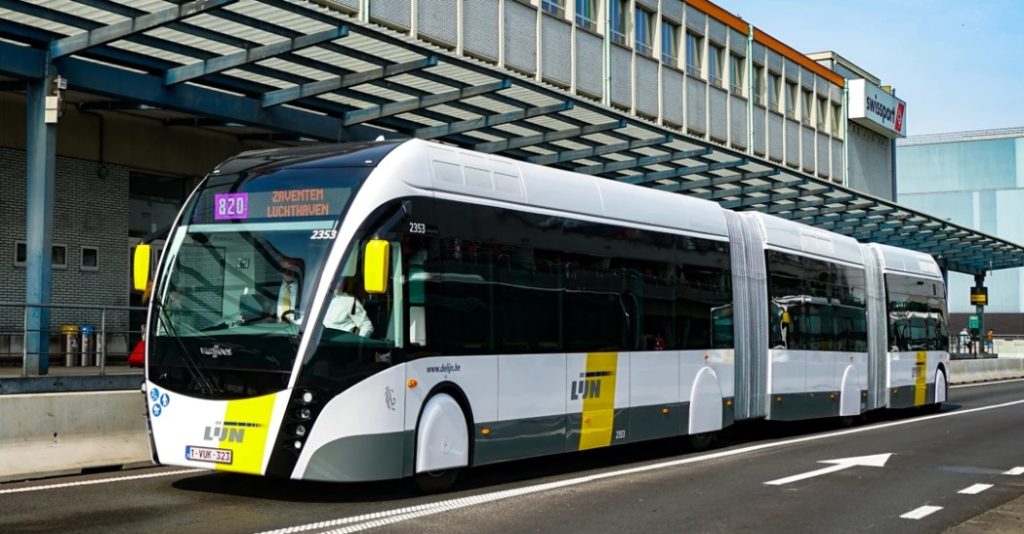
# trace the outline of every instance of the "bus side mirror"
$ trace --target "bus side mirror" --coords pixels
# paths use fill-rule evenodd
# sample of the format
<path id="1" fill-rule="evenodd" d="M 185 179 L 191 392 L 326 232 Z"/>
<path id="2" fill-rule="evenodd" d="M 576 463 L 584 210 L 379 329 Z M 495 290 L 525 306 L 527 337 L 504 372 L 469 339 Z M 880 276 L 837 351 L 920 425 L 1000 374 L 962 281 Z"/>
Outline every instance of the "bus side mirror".
<path id="1" fill-rule="evenodd" d="M 136 244 L 132 271 L 133 287 L 134 291 L 145 292 L 148 288 L 151 260 L 151 246 L 148 244 Z"/>
<path id="2" fill-rule="evenodd" d="M 363 271 L 364 283 L 364 289 L 367 294 L 382 294 L 387 292 L 390 261 L 390 242 L 374 238 L 366 244 L 364 252 L 364 267 Z"/>

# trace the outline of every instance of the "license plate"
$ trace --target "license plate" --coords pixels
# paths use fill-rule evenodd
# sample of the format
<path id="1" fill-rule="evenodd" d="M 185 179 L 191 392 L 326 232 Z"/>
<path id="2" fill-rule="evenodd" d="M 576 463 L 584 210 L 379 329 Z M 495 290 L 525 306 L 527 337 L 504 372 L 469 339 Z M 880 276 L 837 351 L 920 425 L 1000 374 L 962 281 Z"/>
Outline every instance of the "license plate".
<path id="1" fill-rule="evenodd" d="M 190 446 L 186 446 L 185 457 L 190 460 L 215 463 L 232 464 L 232 450 Z"/>

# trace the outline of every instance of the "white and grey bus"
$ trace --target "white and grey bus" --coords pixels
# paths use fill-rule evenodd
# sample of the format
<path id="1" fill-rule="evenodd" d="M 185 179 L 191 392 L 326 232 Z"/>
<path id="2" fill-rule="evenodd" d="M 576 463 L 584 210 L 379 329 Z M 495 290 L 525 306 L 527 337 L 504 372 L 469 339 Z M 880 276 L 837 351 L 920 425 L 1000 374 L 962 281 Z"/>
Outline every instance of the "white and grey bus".
<path id="1" fill-rule="evenodd" d="M 416 140 L 248 152 L 221 164 L 191 195 L 173 227 L 156 273 L 148 322 L 146 383 L 153 456 L 160 463 L 298 479 L 354 481 L 415 477 L 424 489 L 442 489 L 470 466 L 674 436 L 692 436 L 696 443 L 739 420 L 853 417 L 878 408 L 937 405 L 945 400 L 948 356 L 944 278 L 930 256 L 891 247 L 860 244 L 850 238 L 765 215 L 724 210 L 714 203 Z"/>

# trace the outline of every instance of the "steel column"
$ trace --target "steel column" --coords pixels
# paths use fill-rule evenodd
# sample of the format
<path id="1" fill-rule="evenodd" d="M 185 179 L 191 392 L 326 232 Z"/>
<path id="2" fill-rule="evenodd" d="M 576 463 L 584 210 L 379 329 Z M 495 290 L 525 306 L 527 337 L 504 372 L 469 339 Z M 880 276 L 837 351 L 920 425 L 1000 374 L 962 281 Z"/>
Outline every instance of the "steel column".
<path id="1" fill-rule="evenodd" d="M 44 121 L 46 97 L 49 93 L 50 81 L 44 78 L 32 80 L 27 83 L 26 107 L 27 129 L 26 142 L 27 153 L 26 170 L 26 268 L 25 299 L 29 306 L 33 304 L 49 304 L 51 297 L 51 274 L 55 162 L 57 124 L 48 124 Z M 49 325 L 50 317 L 49 309 L 36 307 L 26 311 L 25 354 L 24 370 L 29 375 L 48 374 Z"/>

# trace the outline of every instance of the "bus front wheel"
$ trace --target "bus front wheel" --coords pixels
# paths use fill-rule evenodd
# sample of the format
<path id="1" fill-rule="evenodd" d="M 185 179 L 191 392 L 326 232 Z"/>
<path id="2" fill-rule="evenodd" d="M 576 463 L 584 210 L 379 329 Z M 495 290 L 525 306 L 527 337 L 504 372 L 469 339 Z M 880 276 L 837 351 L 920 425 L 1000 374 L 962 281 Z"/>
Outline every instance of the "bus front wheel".
<path id="1" fill-rule="evenodd" d="M 417 488 L 423 493 L 430 494 L 443 492 L 449 489 L 457 479 L 462 469 L 453 468 L 444 470 L 423 472 L 415 475 L 414 482 Z"/>
<path id="2" fill-rule="evenodd" d="M 459 403 L 447 392 L 440 392 L 433 395 L 424 403 L 417 427 L 416 458 L 416 469 L 415 482 L 422 492 L 432 493 L 446 490 L 455 482 L 460 471 L 469 465 L 469 433 L 467 420 Z"/>

